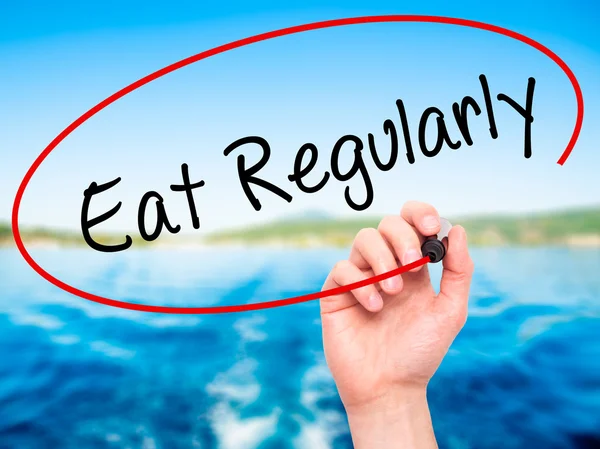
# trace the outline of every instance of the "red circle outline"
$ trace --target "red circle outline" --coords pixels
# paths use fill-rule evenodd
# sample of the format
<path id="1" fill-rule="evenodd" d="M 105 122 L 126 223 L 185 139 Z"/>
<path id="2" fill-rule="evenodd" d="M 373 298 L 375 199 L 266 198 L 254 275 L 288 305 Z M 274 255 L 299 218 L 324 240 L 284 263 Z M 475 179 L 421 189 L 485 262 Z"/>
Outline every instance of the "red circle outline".
<path id="1" fill-rule="evenodd" d="M 381 15 L 336 19 L 294 26 L 264 33 L 242 39 L 213 48 L 181 60 L 146 76 L 136 81 L 115 93 L 93 107 L 78 118 L 60 133 L 43 151 L 28 170 L 17 191 L 12 211 L 12 230 L 17 247 L 26 262 L 44 279 L 67 292 L 91 301 L 114 307 L 139 311 L 163 313 L 202 314 L 238 312 L 263 309 L 299 303 L 342 293 L 383 280 L 427 263 L 429 258 L 425 257 L 411 264 L 359 282 L 328 290 L 279 300 L 240 305 L 208 307 L 173 307 L 138 304 L 115 300 L 95 295 L 75 288 L 54 277 L 37 264 L 25 248 L 18 225 L 19 208 L 26 188 L 33 175 L 48 155 L 72 132 L 97 113 L 122 97 L 160 77 L 193 63 L 230 50 L 270 39 L 313 30 L 358 24 L 396 22 L 418 22 L 447 24 L 474 28 L 492 32 L 516 39 L 542 52 L 558 65 L 568 77 L 574 89 L 577 103 L 577 116 L 572 136 L 557 163 L 563 165 L 572 151 L 579 136 L 583 121 L 584 110 L 583 95 L 577 79 L 571 69 L 561 58 L 548 48 L 529 37 L 508 29 L 486 23 L 464 19 L 439 16 L 411 15 Z"/>

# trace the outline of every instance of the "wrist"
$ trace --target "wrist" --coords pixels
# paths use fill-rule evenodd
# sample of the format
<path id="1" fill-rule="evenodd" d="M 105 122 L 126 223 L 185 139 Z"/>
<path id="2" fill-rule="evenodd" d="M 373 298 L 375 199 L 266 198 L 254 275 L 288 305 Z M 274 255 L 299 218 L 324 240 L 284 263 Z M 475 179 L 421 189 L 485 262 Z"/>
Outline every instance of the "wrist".
<path id="1" fill-rule="evenodd" d="M 374 414 L 391 417 L 409 412 L 414 407 L 421 405 L 427 401 L 426 395 L 427 393 L 426 385 L 421 386 L 411 386 L 393 387 L 386 389 L 384 393 L 365 401 L 344 403 L 346 411 L 349 416 L 373 415 Z"/>
<path id="2" fill-rule="evenodd" d="M 383 395 L 368 402 L 360 404 L 350 404 L 346 406 L 346 411 L 355 449 L 389 449 L 393 448 L 420 449 L 437 448 L 430 417 L 426 394 L 426 387 L 391 389 Z"/>

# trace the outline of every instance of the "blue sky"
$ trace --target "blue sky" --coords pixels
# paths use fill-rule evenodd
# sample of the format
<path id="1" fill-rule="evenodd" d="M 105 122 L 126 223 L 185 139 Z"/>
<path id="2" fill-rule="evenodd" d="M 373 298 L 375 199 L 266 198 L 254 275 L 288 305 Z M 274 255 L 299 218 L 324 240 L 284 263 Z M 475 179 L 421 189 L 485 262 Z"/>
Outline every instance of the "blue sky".
<path id="1" fill-rule="evenodd" d="M 599 8 L 591 2 L 503 2 L 501 7 L 474 2 L 367 2 L 211 4 L 196 2 L 111 2 L 3 3 L 0 7 L 0 180 L 0 220 L 9 218 L 17 184 L 40 151 L 73 120 L 107 96 L 148 73 L 200 51 L 253 34 L 312 21 L 372 14 L 433 14 L 480 20 L 522 32 L 552 49 L 568 63 L 580 80 L 586 102 L 586 115 L 580 141 L 564 167 L 555 164 L 569 138 L 575 117 L 575 99 L 567 78 L 549 59 L 521 43 L 485 32 L 440 25 L 412 24 L 363 25 L 311 32 L 261 43 L 202 61 L 156 81 L 112 105 L 68 137 L 47 160 L 31 182 L 21 209 L 21 222 L 78 229 L 82 192 L 91 181 L 105 182 L 121 175 L 123 182 L 94 205 L 98 214 L 121 199 L 125 206 L 105 229 L 134 229 L 137 203 L 146 190 L 158 190 L 164 197 L 171 216 L 191 233 L 184 196 L 170 192 L 168 186 L 179 181 L 179 165 L 188 162 L 192 178 L 203 178 L 207 184 L 196 193 L 203 231 L 280 217 L 310 209 L 323 209 L 342 216 L 356 214 L 345 205 L 342 194 L 347 184 L 359 199 L 362 194 L 359 178 L 346 183 L 331 180 L 319 194 L 303 194 L 287 181 L 298 146 L 310 140 L 319 146 L 321 157 L 317 169 L 326 171 L 333 142 L 347 132 L 365 139 L 370 131 L 383 143 L 382 123 L 387 117 L 396 120 L 395 99 L 405 101 L 414 142 L 421 111 L 435 105 L 451 117 L 451 104 L 466 95 L 482 97 L 477 78 L 481 72 L 487 75 L 493 95 L 501 91 L 523 103 L 528 76 L 535 76 L 533 142 L 534 156 L 527 161 L 522 156 L 523 120 L 507 106 L 496 102 L 499 138 L 491 140 L 482 117 L 473 122 L 474 145 L 454 152 L 445 147 L 436 159 L 419 158 L 412 166 L 401 158 L 393 170 L 384 174 L 369 166 L 375 188 L 375 202 L 366 214 L 395 213 L 406 199 L 429 200 L 447 215 L 499 212 L 522 212 L 597 203 L 599 189 L 588 181 L 597 174 L 600 158 L 597 151 L 599 111 L 600 55 Z M 264 210 L 254 211 L 240 189 L 233 160 L 221 154 L 226 145 L 245 135 L 261 135 L 271 143 L 273 155 L 264 175 L 293 194 L 292 204 L 259 192 Z"/>

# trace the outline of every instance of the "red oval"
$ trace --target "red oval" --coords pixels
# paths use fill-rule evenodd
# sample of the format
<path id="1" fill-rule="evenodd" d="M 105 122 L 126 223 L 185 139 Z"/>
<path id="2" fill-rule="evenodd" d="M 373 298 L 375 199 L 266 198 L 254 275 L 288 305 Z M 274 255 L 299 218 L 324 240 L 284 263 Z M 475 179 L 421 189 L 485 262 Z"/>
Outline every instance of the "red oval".
<path id="1" fill-rule="evenodd" d="M 65 291 L 91 301 L 114 307 L 139 311 L 163 313 L 204 314 L 237 312 L 263 309 L 293 304 L 344 293 L 356 288 L 375 283 L 427 263 L 427 256 L 409 265 L 362 281 L 329 290 L 278 300 L 242 305 L 207 307 L 173 307 L 136 304 L 102 297 L 75 288 L 52 276 L 37 264 L 26 250 L 21 237 L 18 225 L 18 214 L 22 198 L 26 188 L 33 175 L 50 152 L 71 133 L 95 114 L 126 95 L 148 83 L 176 70 L 196 62 L 230 50 L 266 40 L 307 31 L 356 24 L 394 22 L 421 22 L 449 24 L 480 29 L 507 36 L 522 42 L 538 50 L 554 61 L 566 74 L 573 86 L 577 102 L 577 117 L 572 136 L 557 163 L 563 165 L 572 151 L 579 136 L 583 120 L 584 109 L 582 92 L 574 73 L 562 59 L 548 48 L 528 37 L 508 29 L 485 23 L 465 19 L 435 16 L 411 15 L 383 15 L 338 19 L 305 24 L 277 30 L 249 37 L 210 49 L 177 62 L 159 70 L 127 86 L 104 100 L 89 110 L 64 129 L 43 151 L 28 170 L 18 189 L 12 211 L 12 226 L 15 242 L 21 254 L 30 266 L 43 278 Z"/>

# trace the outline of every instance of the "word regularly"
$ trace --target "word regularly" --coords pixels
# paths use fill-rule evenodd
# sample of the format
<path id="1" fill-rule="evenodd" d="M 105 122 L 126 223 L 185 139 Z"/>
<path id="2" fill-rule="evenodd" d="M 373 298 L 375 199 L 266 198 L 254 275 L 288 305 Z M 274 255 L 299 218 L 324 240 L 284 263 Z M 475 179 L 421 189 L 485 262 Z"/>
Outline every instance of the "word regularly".
<path id="1" fill-rule="evenodd" d="M 366 193 L 363 202 L 358 202 L 352 196 L 347 185 L 344 195 L 348 206 L 357 211 L 365 210 L 372 204 L 374 197 L 373 185 L 363 158 L 364 142 L 357 136 L 349 134 L 339 138 L 333 147 L 330 161 L 331 173 L 325 170 L 319 182 L 308 186 L 303 180 L 316 166 L 319 154 L 317 146 L 312 143 L 303 144 L 296 154 L 292 172 L 288 177 L 289 181 L 295 183 L 298 189 L 305 193 L 316 193 L 326 185 L 332 175 L 339 181 L 349 181 L 359 174 L 362 178 Z M 258 145 L 262 150 L 262 157 L 257 163 L 247 168 L 244 153 L 237 156 L 237 169 L 242 189 L 255 210 L 260 211 L 262 206 L 251 186 L 260 187 L 280 197 L 289 203 L 294 198 L 288 192 L 257 175 L 268 163 L 272 150 L 266 139 L 258 136 L 247 136 L 232 143 L 223 151 L 226 157 L 244 145 Z M 454 151 L 462 146 L 461 140 L 453 140 L 449 135 L 443 112 L 435 107 L 429 107 L 422 113 L 418 127 L 418 142 L 421 153 L 428 158 L 436 156 L 445 144 Z M 180 225 L 171 226 L 164 205 L 164 199 L 158 192 L 149 191 L 141 199 L 138 210 L 138 227 L 143 240 L 154 241 L 159 237 L 164 227 L 171 233 L 176 234 L 182 229 Z M 99 185 L 94 182 L 85 190 L 81 216 L 81 227 L 84 238 L 90 247 L 101 252 L 114 252 L 126 250 L 132 245 L 132 237 L 126 236 L 124 244 L 104 245 L 93 240 L 89 229 L 113 217 L 121 207 L 121 202 L 107 212 L 91 219 L 87 218 L 92 197 L 116 186 L 122 179 L 118 178 L 107 183 Z M 524 158 L 530 158 L 532 154 L 531 128 L 534 118 L 532 114 L 535 78 L 529 77 L 524 107 L 504 93 L 498 93 L 497 101 L 508 103 L 524 120 Z M 399 134 L 395 123 L 389 118 L 383 122 L 383 132 L 390 137 L 390 151 L 388 160 L 383 162 L 378 152 L 373 134 L 369 133 L 367 137 L 368 150 L 375 165 L 380 171 L 389 171 L 395 166 L 399 155 Z M 469 108 L 478 117 L 482 112 L 482 108 L 472 96 L 465 96 L 460 103 L 456 102 L 451 105 L 454 119 L 464 141 L 469 146 L 473 145 L 469 124 Z M 200 224 L 192 191 L 205 185 L 205 181 L 191 182 L 187 164 L 182 164 L 183 185 L 170 185 L 171 190 L 186 193 L 193 227 L 198 230 Z M 416 161 L 404 101 L 397 99 L 396 104 L 398 110 L 407 161 L 412 164 Z M 483 74 L 479 76 L 490 135 L 495 140 L 498 136 L 492 98 L 486 77 Z M 342 172 L 339 165 L 340 156 L 344 147 L 352 148 L 355 160 L 348 171 Z M 145 219 L 146 209 L 150 200 L 155 200 L 156 221 L 153 232 L 147 233 Z M 429 126 L 435 126 L 436 137 L 434 146 L 429 146 L 426 137 Z"/>
<path id="2" fill-rule="evenodd" d="M 367 209 L 372 203 L 374 197 L 373 186 L 363 158 L 364 142 L 356 135 L 344 135 L 334 144 L 331 156 L 331 172 L 338 181 L 348 181 L 358 174 L 362 177 L 366 192 L 366 198 L 360 204 L 351 197 L 349 186 L 345 190 L 345 200 L 352 209 L 359 211 Z M 225 157 L 244 145 L 257 144 L 262 148 L 262 157 L 253 167 L 246 167 L 244 154 L 238 155 L 237 165 L 241 184 L 248 199 L 257 211 L 261 209 L 261 203 L 251 189 L 250 183 L 268 190 L 290 203 L 293 198 L 289 193 L 256 175 L 268 162 L 271 152 L 268 142 L 262 137 L 252 136 L 239 139 L 228 146 L 224 151 Z M 428 107 L 421 116 L 418 129 L 418 141 L 421 152 L 427 157 L 435 157 L 441 150 L 445 142 L 454 151 L 463 143 L 459 140 L 453 141 L 448 133 L 443 112 L 435 107 Z M 295 182 L 299 190 L 306 193 L 315 193 L 322 189 L 327 183 L 331 175 L 327 170 L 316 185 L 308 186 L 302 181 L 316 166 L 318 158 L 318 148 L 312 143 L 306 143 L 300 147 L 295 158 L 293 173 L 288 176 L 289 182 Z M 527 88 L 525 108 L 506 95 L 501 93 L 496 96 L 499 101 L 504 101 L 525 119 L 524 135 L 524 156 L 529 159 L 532 155 L 531 140 L 531 125 L 534 119 L 532 113 L 535 78 L 529 78 Z M 392 170 L 397 160 L 399 147 L 397 127 L 391 119 L 386 119 L 383 124 L 384 133 L 390 136 L 391 144 L 390 156 L 387 162 L 382 162 L 377 150 L 373 134 L 368 133 L 368 147 L 375 166 L 382 171 Z M 452 106 L 454 118 L 466 144 L 472 146 L 473 142 L 469 129 L 468 113 L 470 107 L 477 117 L 482 112 L 478 103 L 471 96 L 465 96 L 459 104 L 455 102 Z M 411 164 L 416 162 L 405 107 L 402 100 L 396 100 L 406 152 L 407 161 Z M 490 134 L 494 140 L 498 135 L 491 96 L 486 77 L 482 74 L 479 78 L 483 93 Z M 346 173 L 342 173 L 339 167 L 340 154 L 347 143 L 354 150 L 354 161 L 352 166 Z M 437 135 L 434 147 L 429 147 L 426 141 L 426 133 L 434 117 Z M 308 160 L 304 166 L 304 159 L 308 154 Z"/>

